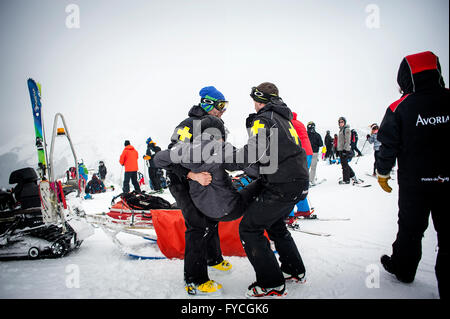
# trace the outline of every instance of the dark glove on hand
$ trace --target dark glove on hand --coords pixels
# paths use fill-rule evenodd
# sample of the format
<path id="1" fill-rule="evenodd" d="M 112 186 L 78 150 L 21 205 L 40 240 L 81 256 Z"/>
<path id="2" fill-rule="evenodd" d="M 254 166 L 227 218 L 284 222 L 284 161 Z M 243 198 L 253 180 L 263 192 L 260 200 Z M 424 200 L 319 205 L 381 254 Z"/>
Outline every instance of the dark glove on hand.
<path id="1" fill-rule="evenodd" d="M 370 138 L 370 134 L 367 134 L 366 138 L 369 139 Z"/>
<path id="2" fill-rule="evenodd" d="M 256 113 L 253 113 L 249 115 L 246 120 L 246 127 L 249 128 L 252 126 L 253 120 L 256 115 Z"/>

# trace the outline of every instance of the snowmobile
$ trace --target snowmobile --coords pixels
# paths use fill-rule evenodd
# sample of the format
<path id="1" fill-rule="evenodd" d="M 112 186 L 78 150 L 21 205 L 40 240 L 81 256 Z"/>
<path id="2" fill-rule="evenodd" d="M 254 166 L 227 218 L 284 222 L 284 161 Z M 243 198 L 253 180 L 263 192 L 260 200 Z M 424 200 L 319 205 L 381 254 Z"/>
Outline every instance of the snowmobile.
<path id="1" fill-rule="evenodd" d="M 0 258 L 23 257 L 27 257 L 33 259 L 46 256 L 57 257 L 61 257 L 71 250 L 79 247 L 86 236 L 86 232 L 82 232 L 83 225 L 76 219 L 68 220 L 63 223 L 45 223 L 43 217 L 38 185 L 37 186 L 38 177 L 34 169 L 30 167 L 17 170 L 11 173 L 9 183 L 12 184 L 18 184 L 9 192 L 3 190 L 1 198 L 0 227 Z"/>

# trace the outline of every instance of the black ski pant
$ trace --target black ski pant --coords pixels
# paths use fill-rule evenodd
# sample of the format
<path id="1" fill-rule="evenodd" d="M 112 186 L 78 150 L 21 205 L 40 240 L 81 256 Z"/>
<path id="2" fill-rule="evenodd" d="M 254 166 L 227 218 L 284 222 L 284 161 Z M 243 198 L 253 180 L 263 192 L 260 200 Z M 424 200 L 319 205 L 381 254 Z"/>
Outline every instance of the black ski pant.
<path id="1" fill-rule="evenodd" d="M 330 145 L 326 145 L 326 149 L 325 158 L 331 159 L 332 155 L 334 158 L 332 146 Z"/>
<path id="2" fill-rule="evenodd" d="M 284 220 L 290 213 L 297 202 L 305 198 L 307 194 L 302 194 L 303 190 L 308 190 L 308 180 L 298 187 L 301 187 L 298 192 L 292 193 L 284 192 L 284 196 L 271 192 L 269 188 L 264 188 L 261 194 L 257 197 L 255 201 L 251 202 L 240 223 L 239 228 L 240 238 L 247 256 L 255 271 L 256 275 L 256 281 L 261 287 L 268 288 L 276 287 L 284 284 L 285 280 L 282 272 L 294 275 L 305 273 L 305 267 L 297 247 L 287 228 Z M 264 235 L 265 229 L 271 240 L 275 243 L 275 247 L 278 252 L 281 265 L 280 267 L 267 239 Z"/>
<path id="3" fill-rule="evenodd" d="M 158 173 L 159 169 L 154 167 L 148 167 L 148 172 L 150 181 L 153 188 L 153 190 L 157 191 L 161 189 L 161 182 L 160 177 Z"/>
<path id="4" fill-rule="evenodd" d="M 351 149 L 353 156 L 356 150 L 357 153 L 359 157 L 360 156 L 362 155 L 361 151 L 357 148 L 357 144 L 355 143 L 351 143 Z"/>
<path id="5" fill-rule="evenodd" d="M 198 210 L 193 203 L 189 193 L 188 185 L 183 183 L 169 185 L 169 190 L 175 199 L 178 206 L 181 210 L 184 218 L 186 227 L 185 238 L 184 273 L 184 278 L 186 283 L 202 284 L 209 280 L 207 267 L 216 265 L 223 261 L 218 231 L 218 222 L 207 217 Z"/>
<path id="6" fill-rule="evenodd" d="M 439 246 L 435 267 L 435 272 L 438 284 L 439 293 L 441 298 L 448 298 L 449 294 L 449 252 L 448 248 L 449 240 L 448 236 L 449 222 L 448 205 L 444 206 L 444 202 L 450 191 L 449 182 L 445 182 L 439 185 L 412 186 L 399 183 L 399 198 L 398 231 L 396 239 L 392 246 L 393 250 L 391 258 L 394 272 L 399 279 L 403 281 L 410 282 L 414 280 L 418 265 L 422 255 L 422 245 L 421 243 L 423 235 L 428 226 L 430 211 L 435 230 L 437 231 L 438 248 Z"/>
<path id="7" fill-rule="evenodd" d="M 342 151 L 340 153 L 341 167 L 342 165 L 343 181 L 345 182 L 349 182 L 351 178 L 355 176 L 355 174 L 348 162 L 348 161 L 351 157 L 351 156 L 350 152 Z"/>
<path id="8" fill-rule="evenodd" d="M 124 180 L 123 185 L 123 191 L 124 193 L 128 193 L 130 190 L 130 185 L 129 187 L 130 179 L 132 183 L 135 191 L 140 193 L 141 192 L 139 184 L 137 180 L 137 171 L 131 171 L 129 172 L 125 172 Z"/>

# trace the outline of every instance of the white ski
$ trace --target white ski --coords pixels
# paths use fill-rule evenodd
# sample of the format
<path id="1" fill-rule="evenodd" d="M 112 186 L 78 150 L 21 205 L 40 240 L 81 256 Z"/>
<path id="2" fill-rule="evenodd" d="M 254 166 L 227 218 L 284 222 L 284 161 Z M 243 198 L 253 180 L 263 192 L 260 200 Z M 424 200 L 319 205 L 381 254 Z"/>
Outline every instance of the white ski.
<path id="1" fill-rule="evenodd" d="M 300 232 L 312 235 L 328 237 L 329 236 L 331 236 L 331 234 L 329 233 L 313 231 L 301 229 L 299 225 L 297 224 L 292 224 L 287 226 L 289 230 L 294 230 L 292 231 Z"/>
<path id="2" fill-rule="evenodd" d="M 312 185 L 310 182 L 310 185 L 311 187 L 316 186 L 326 181 L 328 179 L 324 178 L 320 180 L 316 182 L 315 181 Z"/>
<path id="3" fill-rule="evenodd" d="M 327 221 L 348 221 L 352 219 L 348 218 L 341 218 L 337 217 L 323 218 L 318 217 L 316 218 L 304 218 L 301 220 L 310 220 Z"/>

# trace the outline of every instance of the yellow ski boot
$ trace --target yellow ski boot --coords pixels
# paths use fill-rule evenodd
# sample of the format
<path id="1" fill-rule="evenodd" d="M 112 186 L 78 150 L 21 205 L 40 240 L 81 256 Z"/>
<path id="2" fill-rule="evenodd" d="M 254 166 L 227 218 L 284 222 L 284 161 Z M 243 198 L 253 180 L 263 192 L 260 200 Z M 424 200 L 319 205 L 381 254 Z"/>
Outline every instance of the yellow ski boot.
<path id="1" fill-rule="evenodd" d="M 216 265 L 212 266 L 210 266 L 214 269 L 218 270 L 222 272 L 227 272 L 231 270 L 232 268 L 232 266 L 230 262 L 226 260 L 223 260 L 223 261 Z"/>
<path id="2" fill-rule="evenodd" d="M 212 280 L 210 280 L 202 284 L 198 285 L 197 285 L 193 283 L 187 284 L 185 286 L 186 292 L 190 295 L 200 295 L 204 296 L 206 295 L 211 296 L 220 295 L 222 291 L 222 285 Z"/>

